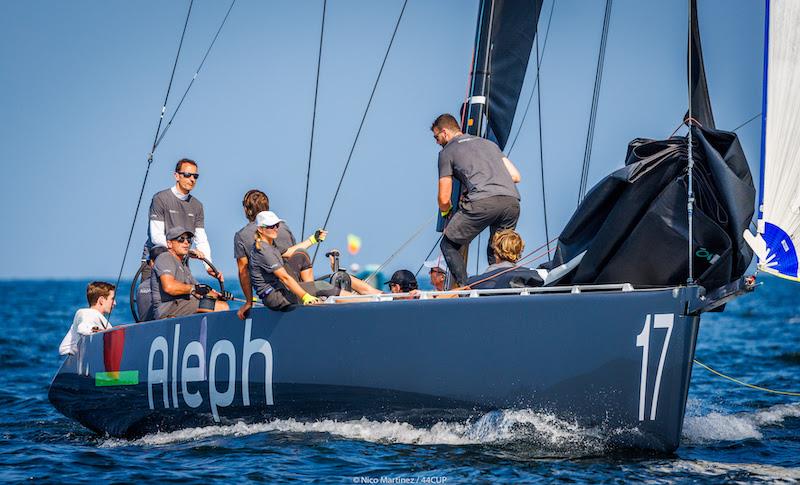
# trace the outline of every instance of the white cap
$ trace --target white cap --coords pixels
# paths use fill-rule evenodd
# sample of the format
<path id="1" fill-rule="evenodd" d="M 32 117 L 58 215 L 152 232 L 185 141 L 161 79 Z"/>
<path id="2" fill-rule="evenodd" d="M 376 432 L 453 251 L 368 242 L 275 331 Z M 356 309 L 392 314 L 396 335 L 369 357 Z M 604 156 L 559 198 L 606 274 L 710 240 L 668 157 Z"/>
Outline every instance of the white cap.
<path id="1" fill-rule="evenodd" d="M 448 269 L 443 257 L 441 256 L 434 260 L 424 262 L 425 267 L 430 269 L 439 268 L 442 272 L 447 272 Z"/>
<path id="2" fill-rule="evenodd" d="M 272 226 L 284 221 L 277 216 L 274 212 L 270 211 L 263 211 L 258 213 L 256 217 L 256 222 L 257 226 L 261 227 L 266 226 Z"/>

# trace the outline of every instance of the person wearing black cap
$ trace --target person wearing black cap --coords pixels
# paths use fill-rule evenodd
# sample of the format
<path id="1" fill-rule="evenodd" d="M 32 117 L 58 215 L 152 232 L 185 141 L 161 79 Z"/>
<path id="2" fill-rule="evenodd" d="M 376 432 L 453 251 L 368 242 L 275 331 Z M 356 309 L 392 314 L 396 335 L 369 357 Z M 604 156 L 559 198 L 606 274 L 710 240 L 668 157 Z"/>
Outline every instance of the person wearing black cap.
<path id="1" fill-rule="evenodd" d="M 407 297 L 394 298 L 397 299 L 411 299 L 418 298 L 419 296 L 418 284 L 415 275 L 409 270 L 402 269 L 394 272 L 390 280 L 385 284 L 389 286 L 390 293 L 408 293 L 411 295 Z"/>
<path id="2" fill-rule="evenodd" d="M 192 274 L 188 262 L 194 233 L 180 226 L 176 226 L 167 230 L 166 235 L 168 251 L 163 253 L 156 258 L 151 277 L 151 291 L 159 302 L 155 309 L 155 317 L 161 319 L 194 314 L 200 312 L 223 311 L 230 309 L 224 299 L 230 299 L 230 294 L 222 295 L 211 288 L 207 285 L 199 284 Z"/>

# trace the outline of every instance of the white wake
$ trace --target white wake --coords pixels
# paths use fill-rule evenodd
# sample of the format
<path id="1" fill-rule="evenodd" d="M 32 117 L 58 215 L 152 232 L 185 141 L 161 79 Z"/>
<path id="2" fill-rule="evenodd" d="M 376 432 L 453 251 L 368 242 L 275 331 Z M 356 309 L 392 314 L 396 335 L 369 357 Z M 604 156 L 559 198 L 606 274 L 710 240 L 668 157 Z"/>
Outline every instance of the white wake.
<path id="1" fill-rule="evenodd" d="M 757 411 L 726 414 L 715 412 L 697 416 L 687 416 L 684 421 L 683 436 L 684 440 L 690 443 L 706 443 L 716 441 L 736 441 L 748 439 L 763 439 L 763 427 L 781 425 L 786 418 L 800 417 L 800 403 L 776 405 Z"/>
<path id="2" fill-rule="evenodd" d="M 455 445 L 502 444 L 520 442 L 530 443 L 544 450 L 568 450 L 583 453 L 600 453 L 605 448 L 608 432 L 600 429 L 588 429 L 550 414 L 526 409 L 489 412 L 473 422 L 439 422 L 429 428 L 417 427 L 405 422 L 389 421 L 374 421 L 363 418 L 358 420 L 340 421 L 327 419 L 308 422 L 297 421 L 293 419 L 277 419 L 262 423 L 248 424 L 241 422 L 230 425 L 210 426 L 150 434 L 136 440 L 107 439 L 102 445 L 107 447 L 128 446 L 161 446 L 227 436 L 246 436 L 259 433 L 279 432 L 284 433 L 325 433 L 342 438 L 379 443 L 423 445 Z"/>

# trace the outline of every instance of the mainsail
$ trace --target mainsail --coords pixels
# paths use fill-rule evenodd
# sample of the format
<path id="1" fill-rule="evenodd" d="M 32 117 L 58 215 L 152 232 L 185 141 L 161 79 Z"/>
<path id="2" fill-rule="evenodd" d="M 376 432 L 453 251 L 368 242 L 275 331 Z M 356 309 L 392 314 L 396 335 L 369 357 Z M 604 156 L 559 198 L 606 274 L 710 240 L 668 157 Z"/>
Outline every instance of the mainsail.
<path id="1" fill-rule="evenodd" d="M 765 18 L 764 92 L 762 118 L 762 149 L 759 214 L 756 236 L 746 232 L 745 237 L 758 256 L 758 266 L 760 270 L 799 282 L 797 249 L 800 239 L 800 126 L 800 60 L 800 3 L 795 0 L 768 0 Z"/>

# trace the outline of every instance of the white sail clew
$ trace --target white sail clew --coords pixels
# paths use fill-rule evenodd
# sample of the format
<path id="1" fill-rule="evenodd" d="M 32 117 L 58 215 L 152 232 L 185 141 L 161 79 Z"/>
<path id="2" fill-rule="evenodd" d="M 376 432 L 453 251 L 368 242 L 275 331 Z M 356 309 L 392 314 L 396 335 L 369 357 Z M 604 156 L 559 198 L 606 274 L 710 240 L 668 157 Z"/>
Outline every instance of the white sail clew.
<path id="1" fill-rule="evenodd" d="M 758 266 L 760 270 L 799 282 L 797 249 L 800 244 L 800 0 L 768 0 L 766 14 L 764 91 L 760 202 L 757 229 L 758 233 L 754 236 L 745 230 L 745 238 L 758 256 Z"/>

